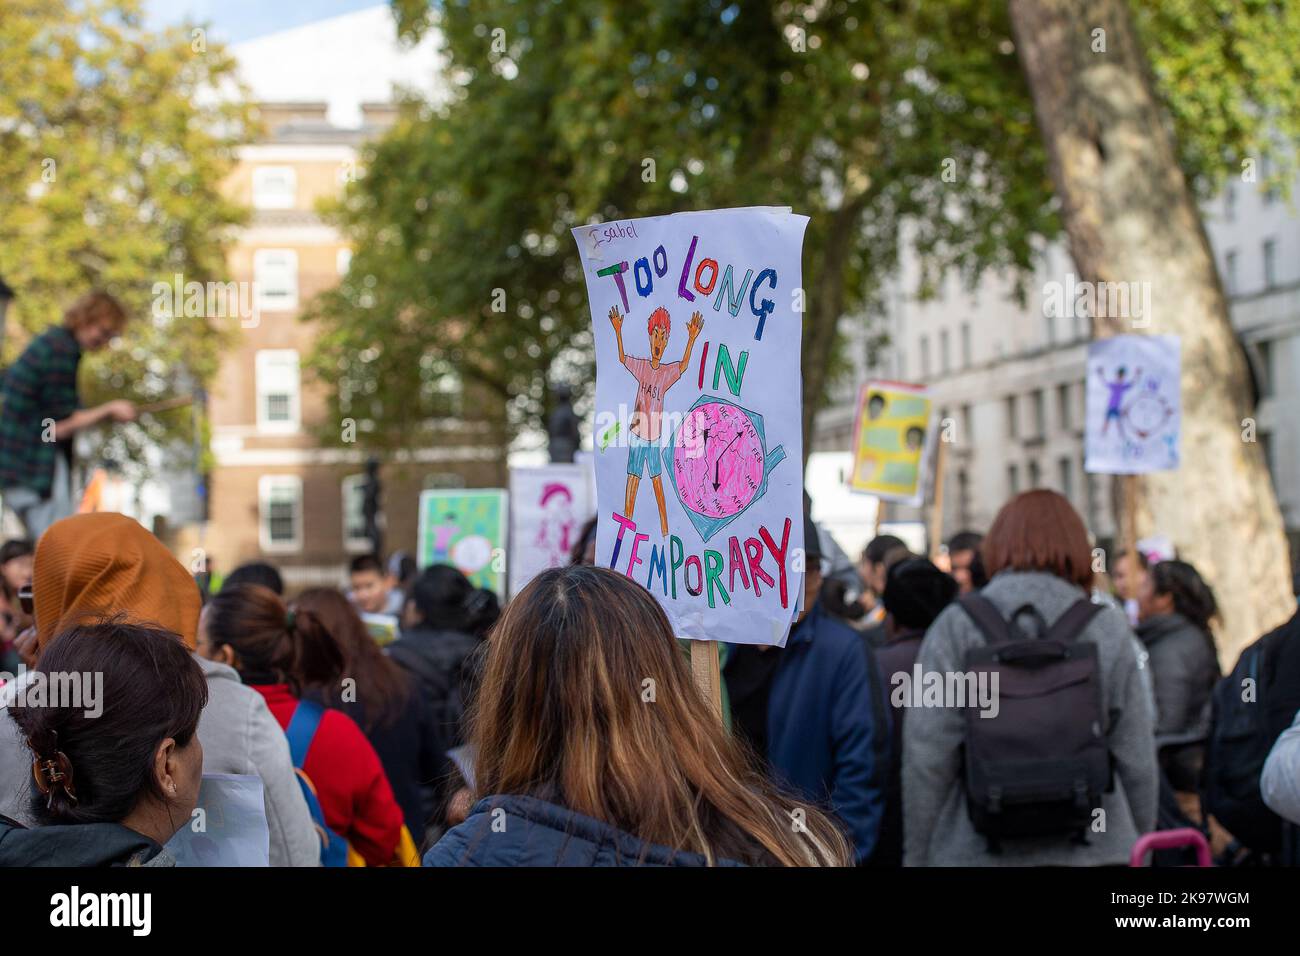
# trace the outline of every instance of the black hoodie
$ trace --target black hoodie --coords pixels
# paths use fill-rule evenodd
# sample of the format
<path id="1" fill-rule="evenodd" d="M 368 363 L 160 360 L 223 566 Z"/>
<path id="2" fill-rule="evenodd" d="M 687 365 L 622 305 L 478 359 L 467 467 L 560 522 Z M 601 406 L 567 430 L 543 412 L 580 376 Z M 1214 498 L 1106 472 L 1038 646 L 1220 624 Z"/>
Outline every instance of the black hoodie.
<path id="1" fill-rule="evenodd" d="M 481 643 L 478 638 L 460 631 L 419 627 L 403 631 L 401 637 L 387 648 L 388 655 L 415 677 L 418 687 L 430 704 L 443 740 L 454 747 L 465 743 L 461 719 L 473 692 L 475 674 L 473 658 Z"/>
<path id="2" fill-rule="evenodd" d="M 173 862 L 160 845 L 150 838 L 117 823 L 96 823 L 26 828 L 6 817 L 0 816 L 0 867 L 57 866 L 61 867 L 162 866 Z"/>

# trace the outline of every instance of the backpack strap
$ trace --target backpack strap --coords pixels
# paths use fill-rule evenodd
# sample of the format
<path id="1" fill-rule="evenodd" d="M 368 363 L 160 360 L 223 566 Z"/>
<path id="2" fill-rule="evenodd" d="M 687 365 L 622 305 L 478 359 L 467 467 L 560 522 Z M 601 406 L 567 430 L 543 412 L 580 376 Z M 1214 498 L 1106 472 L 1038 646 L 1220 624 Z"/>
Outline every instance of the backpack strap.
<path id="1" fill-rule="evenodd" d="M 1079 637 L 1097 613 L 1101 610 L 1102 606 L 1082 597 L 1063 612 L 1051 626 L 1046 635 L 1046 639 L 1070 644 Z"/>
<path id="2" fill-rule="evenodd" d="M 290 748 L 292 761 L 296 769 L 301 770 L 310 747 L 324 714 L 324 708 L 314 701 L 300 700 L 285 732 Z"/>
<path id="3" fill-rule="evenodd" d="M 976 625 L 988 644 L 994 645 L 1009 642 L 1013 637 L 1008 623 L 993 604 L 976 591 L 960 599 L 959 603 Z"/>

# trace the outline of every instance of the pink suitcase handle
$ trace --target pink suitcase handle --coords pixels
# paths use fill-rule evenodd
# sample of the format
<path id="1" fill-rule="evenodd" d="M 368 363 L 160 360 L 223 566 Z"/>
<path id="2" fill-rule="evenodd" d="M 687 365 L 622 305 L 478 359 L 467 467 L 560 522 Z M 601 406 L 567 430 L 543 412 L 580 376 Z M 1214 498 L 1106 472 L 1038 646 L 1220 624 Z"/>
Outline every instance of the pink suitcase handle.
<path id="1" fill-rule="evenodd" d="M 1135 842 L 1130 855 L 1130 867 L 1143 867 L 1148 853 L 1157 850 L 1174 849 L 1195 846 L 1197 854 L 1197 867 L 1211 867 L 1211 853 L 1209 843 L 1200 831 L 1192 828 L 1181 828 L 1169 830 L 1155 831 L 1142 836 Z"/>

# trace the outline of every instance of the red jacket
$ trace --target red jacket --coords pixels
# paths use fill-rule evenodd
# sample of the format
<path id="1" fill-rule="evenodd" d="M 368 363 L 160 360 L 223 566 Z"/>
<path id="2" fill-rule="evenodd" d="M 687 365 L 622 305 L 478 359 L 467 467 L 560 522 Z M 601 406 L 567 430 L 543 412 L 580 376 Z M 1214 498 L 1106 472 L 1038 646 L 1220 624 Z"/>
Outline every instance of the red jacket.
<path id="1" fill-rule="evenodd" d="M 347 841 L 371 866 L 388 864 L 393 860 L 404 820 L 402 811 L 394 797 L 378 756 L 360 729 L 352 719 L 338 710 L 327 709 L 306 756 L 303 769 L 314 785 L 328 826 Z M 286 684 L 252 685 L 263 697 L 282 729 L 287 729 L 298 703 Z"/>

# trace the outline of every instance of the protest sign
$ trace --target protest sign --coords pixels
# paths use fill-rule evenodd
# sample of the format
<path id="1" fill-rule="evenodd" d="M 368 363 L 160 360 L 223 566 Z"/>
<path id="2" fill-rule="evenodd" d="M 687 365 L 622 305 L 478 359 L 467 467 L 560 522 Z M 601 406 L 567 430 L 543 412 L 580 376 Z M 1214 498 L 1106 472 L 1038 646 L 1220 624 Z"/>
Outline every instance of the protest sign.
<path id="1" fill-rule="evenodd" d="M 1177 336 L 1122 335 L 1091 342 L 1087 361 L 1085 468 L 1090 473 L 1137 474 L 1178 468 L 1180 458 L 1181 398 L 1180 380 L 1181 368 L 1180 341 Z"/>
<path id="2" fill-rule="evenodd" d="M 871 494 L 883 500 L 919 505 L 924 501 L 926 481 L 935 447 L 935 430 L 931 427 L 932 403 L 929 389 L 921 385 L 883 381 L 868 381 L 860 390 L 854 432 L 854 464 L 849 483 L 853 491 Z"/>
<path id="3" fill-rule="evenodd" d="M 361 612 L 360 616 L 367 631 L 380 647 L 386 646 L 397 639 L 400 627 L 400 621 L 396 615 L 380 613 Z"/>
<path id="4" fill-rule="evenodd" d="M 420 497 L 417 562 L 420 569 L 439 563 L 451 564 L 465 574 L 475 586 L 491 589 L 502 597 L 505 593 L 507 494 L 501 489 L 472 490 L 453 489 L 424 490 Z"/>
<path id="5" fill-rule="evenodd" d="M 575 228 L 593 321 L 597 369 L 594 430 L 598 516 L 597 562 L 637 579 L 661 602 L 678 635 L 697 640 L 784 645 L 802 588 L 803 554 L 800 348 L 802 327 L 801 246 L 808 219 L 783 209 L 763 207 L 686 213 Z"/>
<path id="6" fill-rule="evenodd" d="M 571 551 L 585 523 L 595 512 L 590 465 L 576 463 L 514 468 L 510 471 L 510 525 L 509 580 L 511 593 L 516 594 L 535 576 L 545 569 L 568 565 Z"/>
<path id="7" fill-rule="evenodd" d="M 269 866 L 269 829 L 265 811 L 264 788 L 261 778 L 255 775 L 206 774 L 202 776 L 197 806 L 189 821 L 176 832 L 165 846 L 179 867 Z"/>

